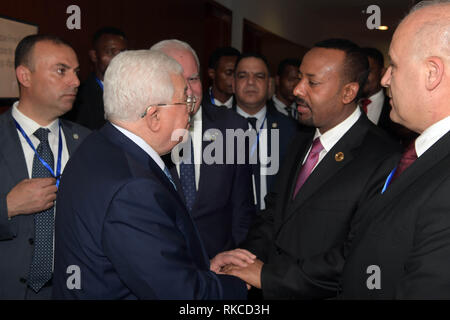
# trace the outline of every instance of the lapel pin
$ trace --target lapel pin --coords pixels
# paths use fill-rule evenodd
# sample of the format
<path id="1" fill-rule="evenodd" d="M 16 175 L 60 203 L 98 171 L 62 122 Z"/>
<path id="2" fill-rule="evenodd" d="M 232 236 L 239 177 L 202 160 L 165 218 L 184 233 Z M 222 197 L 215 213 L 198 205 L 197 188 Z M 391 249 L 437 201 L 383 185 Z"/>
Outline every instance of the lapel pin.
<path id="1" fill-rule="evenodd" d="M 342 152 L 338 152 L 335 156 L 335 160 L 338 162 L 340 162 L 344 160 L 344 153 Z"/>
<path id="2" fill-rule="evenodd" d="M 79 135 L 76 133 L 74 133 L 73 136 L 74 139 L 77 140 L 79 139 Z"/>
<path id="3" fill-rule="evenodd" d="M 277 123 L 275 122 L 273 123 L 272 124 L 272 128 L 277 128 Z"/>

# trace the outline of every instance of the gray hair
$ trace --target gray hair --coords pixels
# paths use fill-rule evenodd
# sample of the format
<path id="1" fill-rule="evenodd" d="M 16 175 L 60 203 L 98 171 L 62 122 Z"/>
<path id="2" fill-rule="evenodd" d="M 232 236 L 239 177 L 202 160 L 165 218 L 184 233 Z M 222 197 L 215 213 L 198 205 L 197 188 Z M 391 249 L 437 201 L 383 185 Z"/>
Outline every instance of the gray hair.
<path id="1" fill-rule="evenodd" d="M 104 77 L 104 96 L 105 118 L 109 120 L 117 120 L 133 122 L 139 120 L 140 116 L 150 104 L 169 103 L 173 97 L 174 89 L 171 77 L 173 75 L 182 75 L 182 67 L 173 59 L 162 52 L 145 50 L 129 50 L 121 53 L 114 57 L 108 67 Z"/>
<path id="2" fill-rule="evenodd" d="M 450 0 L 423 0 L 425 1 L 421 1 L 413 6 L 410 10 L 408 14 L 408 15 L 423 8 L 424 8 L 437 5 L 446 4 L 450 4 Z"/>
<path id="3" fill-rule="evenodd" d="M 156 50 L 164 52 L 171 50 L 187 50 L 191 52 L 194 57 L 197 64 L 198 70 L 200 70 L 200 64 L 199 59 L 196 53 L 192 47 L 187 43 L 176 39 L 172 39 L 168 40 L 163 40 L 153 45 L 150 49 L 151 50 Z"/>

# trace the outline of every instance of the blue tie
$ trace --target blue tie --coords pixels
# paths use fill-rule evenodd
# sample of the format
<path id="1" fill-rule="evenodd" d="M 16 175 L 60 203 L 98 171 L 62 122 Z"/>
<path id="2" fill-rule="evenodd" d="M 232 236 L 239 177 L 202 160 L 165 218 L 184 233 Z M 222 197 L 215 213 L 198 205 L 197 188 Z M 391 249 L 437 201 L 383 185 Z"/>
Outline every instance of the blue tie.
<path id="1" fill-rule="evenodd" d="M 37 293 L 52 277 L 53 256 L 53 242 L 54 220 L 54 206 L 50 209 L 34 214 L 35 229 L 34 254 L 32 260 L 28 281 L 28 285 Z M 41 141 L 36 150 L 40 157 L 52 168 L 54 168 L 54 158 L 48 140 L 49 129 L 40 128 L 33 134 Z M 52 175 L 46 167 L 41 162 L 35 154 L 33 161 L 32 178 L 41 178 L 52 177 Z"/>
<path id="2" fill-rule="evenodd" d="M 164 170 L 163 170 L 165 174 L 175 189 L 176 190 L 177 190 L 176 186 L 170 173 L 170 172 L 167 167 L 164 167 Z"/>
<path id="3" fill-rule="evenodd" d="M 195 170 L 194 157 L 194 152 L 191 135 L 189 136 L 189 140 L 191 147 L 190 158 L 190 163 L 185 163 L 184 159 L 180 164 L 180 180 L 184 195 L 185 195 L 186 203 L 189 212 L 191 212 L 196 196 Z M 186 151 L 186 149 L 183 150 Z"/>

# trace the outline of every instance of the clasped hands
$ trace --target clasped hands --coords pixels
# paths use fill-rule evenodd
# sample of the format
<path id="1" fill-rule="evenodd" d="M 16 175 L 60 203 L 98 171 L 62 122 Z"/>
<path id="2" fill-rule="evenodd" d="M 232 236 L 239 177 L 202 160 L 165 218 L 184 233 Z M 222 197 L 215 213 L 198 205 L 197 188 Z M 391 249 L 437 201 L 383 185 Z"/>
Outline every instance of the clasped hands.
<path id="1" fill-rule="evenodd" d="M 236 249 L 234 250 L 227 251 L 217 254 L 211 261 L 210 270 L 218 274 L 223 274 L 232 275 L 238 277 L 247 283 L 247 287 L 249 290 L 251 286 L 261 289 L 261 273 L 263 262 L 250 252 L 244 249 Z"/>

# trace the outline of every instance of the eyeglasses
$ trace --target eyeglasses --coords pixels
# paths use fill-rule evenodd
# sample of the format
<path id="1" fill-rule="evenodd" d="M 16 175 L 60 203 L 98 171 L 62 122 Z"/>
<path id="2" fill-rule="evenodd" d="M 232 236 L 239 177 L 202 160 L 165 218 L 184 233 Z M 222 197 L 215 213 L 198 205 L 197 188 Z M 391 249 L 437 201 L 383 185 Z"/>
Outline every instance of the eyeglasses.
<path id="1" fill-rule="evenodd" d="M 185 102 L 174 103 L 162 104 L 156 104 L 148 106 L 143 114 L 141 114 L 141 118 L 143 118 L 147 115 L 148 111 L 151 107 L 160 107 L 178 105 L 185 105 L 188 110 L 188 113 L 192 113 L 196 104 L 197 100 L 195 96 L 188 96 Z"/>

